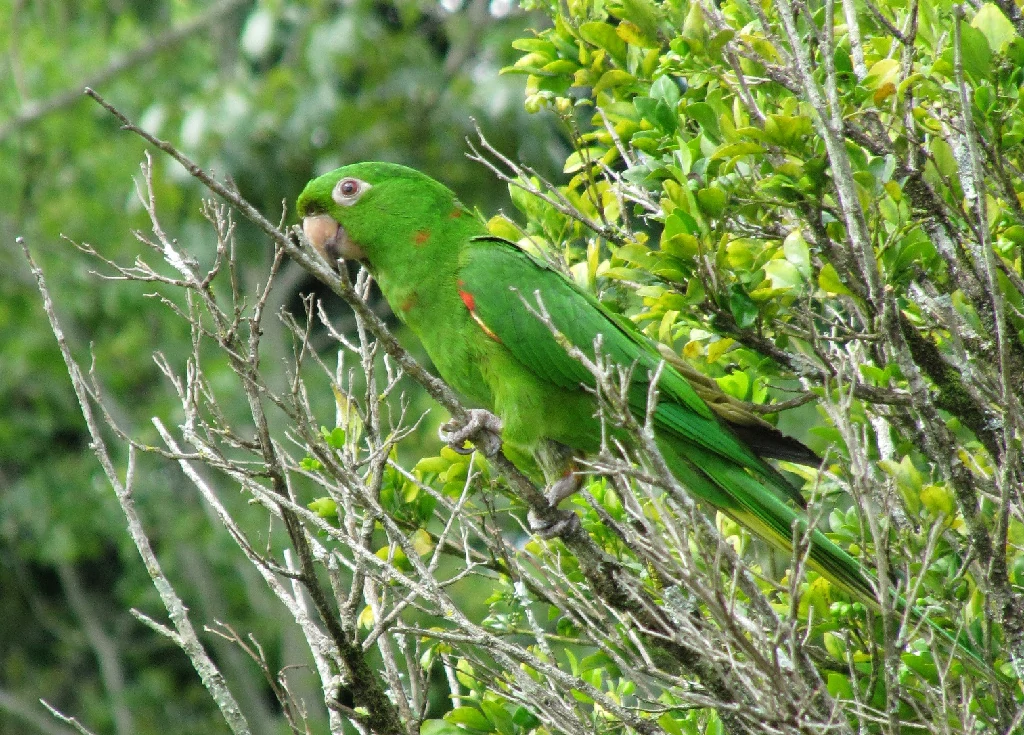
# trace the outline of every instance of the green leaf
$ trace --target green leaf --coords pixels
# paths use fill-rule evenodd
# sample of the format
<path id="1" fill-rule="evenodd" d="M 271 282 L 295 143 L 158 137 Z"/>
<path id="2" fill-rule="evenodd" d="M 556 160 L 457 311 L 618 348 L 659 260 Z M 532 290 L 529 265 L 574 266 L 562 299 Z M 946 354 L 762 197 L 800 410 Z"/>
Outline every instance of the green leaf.
<path id="1" fill-rule="evenodd" d="M 512 67 L 507 67 L 501 71 L 525 73 L 536 73 L 551 60 L 543 54 L 535 53 L 531 53 L 525 55 L 516 61 Z"/>
<path id="2" fill-rule="evenodd" d="M 435 457 L 427 457 L 420 459 L 414 467 L 414 471 L 422 474 L 439 473 L 447 469 L 450 465 L 452 461 L 440 456 Z"/>
<path id="3" fill-rule="evenodd" d="M 513 41 L 510 45 L 515 49 L 529 53 L 537 53 L 548 58 L 553 59 L 558 56 L 556 46 L 549 41 L 541 38 L 521 38 Z"/>
<path id="4" fill-rule="evenodd" d="M 1010 573 L 1010 578 L 1013 583 L 1019 586 L 1024 586 L 1024 554 L 1013 561 Z"/>
<path id="5" fill-rule="evenodd" d="M 568 156 L 563 168 L 563 173 L 574 173 L 580 170 L 591 166 L 599 162 L 607 150 L 602 147 L 591 147 L 577 150 Z"/>
<path id="6" fill-rule="evenodd" d="M 455 725 L 443 720 L 424 720 L 421 725 L 420 730 L 420 735 L 465 735 L 465 731 Z"/>
<path id="7" fill-rule="evenodd" d="M 853 73 L 853 67 L 851 57 L 849 51 L 837 45 L 833 58 L 835 69 L 838 74 L 849 73 Z"/>
<path id="8" fill-rule="evenodd" d="M 700 102 L 688 104 L 684 110 L 684 114 L 693 119 L 698 123 L 704 132 L 714 143 L 718 144 L 721 140 L 721 132 L 717 114 L 713 108 L 708 103 Z"/>
<path id="9" fill-rule="evenodd" d="M 854 700 L 854 695 L 853 687 L 848 677 L 836 672 L 829 672 L 827 679 L 827 688 L 831 696 L 837 699 Z"/>
<path id="10" fill-rule="evenodd" d="M 902 274 L 914 266 L 927 264 L 936 254 L 934 246 L 930 239 L 920 231 L 916 231 L 917 236 L 913 240 L 911 235 L 903 241 L 897 256 L 892 265 L 892 273 L 897 276 Z"/>
<path id="11" fill-rule="evenodd" d="M 480 702 L 481 708 L 500 735 L 514 735 L 514 729 L 512 717 L 508 712 L 503 705 L 489 700 L 484 700 Z"/>
<path id="12" fill-rule="evenodd" d="M 337 519 L 337 506 L 334 500 L 328 497 L 323 497 L 312 501 L 307 506 L 309 509 L 321 518 L 330 519 Z"/>
<path id="13" fill-rule="evenodd" d="M 958 171 L 958 166 L 951 147 L 943 138 L 934 137 L 931 142 L 929 148 L 934 158 L 935 164 L 939 171 L 942 175 L 951 178 L 956 178 Z"/>
<path id="14" fill-rule="evenodd" d="M 878 465 L 882 470 L 895 479 L 897 488 L 912 513 L 917 513 L 921 505 L 921 493 L 924 482 L 923 475 L 913 464 L 908 455 L 904 456 L 899 463 L 893 460 L 879 460 Z"/>
<path id="15" fill-rule="evenodd" d="M 786 289 L 798 286 L 803 280 L 797 267 L 787 260 L 781 259 L 775 259 L 768 262 L 763 266 L 766 276 L 771 280 L 773 289 Z"/>
<path id="16" fill-rule="evenodd" d="M 869 380 L 872 384 L 880 386 L 887 386 L 891 375 L 884 370 L 874 365 L 864 364 L 857 366 L 862 375 Z"/>
<path id="17" fill-rule="evenodd" d="M 581 66 L 575 61 L 564 59 L 558 59 L 545 64 L 541 69 L 542 73 L 550 75 L 573 75 Z"/>
<path id="18" fill-rule="evenodd" d="M 689 260 L 696 256 L 699 252 L 699 242 L 695 236 L 685 233 L 678 233 L 666 238 L 664 233 L 661 240 L 661 250 L 667 254 L 685 261 Z"/>
<path id="19" fill-rule="evenodd" d="M 704 731 L 704 735 L 725 735 L 725 730 L 724 725 L 721 720 L 713 710 L 712 711 L 706 727 Z"/>
<path id="20" fill-rule="evenodd" d="M 650 261 L 651 250 L 641 245 L 631 244 L 619 247 L 614 252 L 615 257 L 617 258 L 643 266 L 647 265 Z"/>
<path id="21" fill-rule="evenodd" d="M 608 52 L 619 65 L 625 65 L 627 47 L 625 42 L 617 34 L 614 27 L 606 23 L 593 21 L 581 24 L 578 31 L 581 38 L 585 41 Z"/>
<path id="22" fill-rule="evenodd" d="M 1009 60 L 1016 64 L 1018 68 L 1024 67 L 1024 39 L 1018 37 L 1013 39 L 1005 50 L 1005 54 Z"/>
<path id="23" fill-rule="evenodd" d="M 818 281 L 820 287 L 829 294 L 841 294 L 850 295 L 852 293 L 840 279 L 836 270 L 831 263 L 826 263 L 822 268 L 819 274 Z"/>
<path id="24" fill-rule="evenodd" d="M 610 267 L 602 271 L 599 275 L 617 280 L 634 281 L 640 281 L 644 277 L 642 272 L 635 269 L 616 267 Z"/>
<path id="25" fill-rule="evenodd" d="M 737 370 L 725 376 L 721 377 L 715 379 L 721 389 L 726 393 L 741 400 L 747 400 L 751 384 L 750 376 L 745 371 Z"/>
<path id="26" fill-rule="evenodd" d="M 605 72 L 594 86 L 592 94 L 596 97 L 600 92 L 620 86 L 635 83 L 637 80 L 633 75 L 625 71 L 618 69 L 612 69 Z"/>
<path id="27" fill-rule="evenodd" d="M 460 684 L 471 690 L 477 688 L 478 684 L 475 672 L 471 664 L 464 659 L 459 659 L 456 668 L 456 677 Z"/>
<path id="28" fill-rule="evenodd" d="M 403 550 L 397 546 L 393 548 L 387 545 L 380 547 L 375 553 L 375 556 L 381 560 L 386 561 L 390 558 L 392 563 L 396 568 L 407 571 L 412 568 L 407 556 Z"/>
<path id="29" fill-rule="evenodd" d="M 616 28 L 617 35 L 628 44 L 642 48 L 656 48 L 658 44 L 657 40 L 653 37 L 646 34 L 640 26 L 627 20 L 622 20 Z"/>
<path id="30" fill-rule="evenodd" d="M 1024 227 L 1017 225 L 1013 225 L 1002 231 L 1002 236 L 1004 237 L 1018 247 L 1024 244 Z"/>
<path id="31" fill-rule="evenodd" d="M 715 150 L 709 157 L 711 160 L 723 158 L 731 158 L 746 155 L 763 153 L 765 149 L 760 144 L 749 141 L 742 141 L 740 142 L 724 144 Z"/>
<path id="32" fill-rule="evenodd" d="M 664 133 L 660 130 L 641 130 L 632 135 L 630 139 L 630 145 L 637 149 L 653 155 L 656 154 L 664 138 Z"/>
<path id="33" fill-rule="evenodd" d="M 741 34 L 740 38 L 747 43 L 761 56 L 770 61 L 776 62 L 780 60 L 780 55 L 773 45 L 762 35 L 758 34 Z"/>
<path id="34" fill-rule="evenodd" d="M 711 188 L 701 189 L 696 192 L 696 198 L 701 207 L 704 212 L 713 217 L 720 217 L 723 213 L 728 199 L 726 192 L 719 188 L 715 187 L 709 187 Z"/>
<path id="35" fill-rule="evenodd" d="M 846 643 L 841 637 L 829 632 L 825 632 L 823 641 L 827 652 L 835 659 L 839 661 L 846 661 L 846 655 L 847 647 Z"/>
<path id="36" fill-rule="evenodd" d="M 577 689 L 573 688 L 574 689 L 570 689 L 570 695 L 577 701 L 581 703 L 586 705 L 590 705 L 594 703 L 594 700 L 588 695 Z"/>
<path id="37" fill-rule="evenodd" d="M 803 277 L 809 277 L 811 272 L 809 246 L 799 229 L 794 229 L 786 237 L 783 244 L 783 251 L 785 258 L 789 263 L 793 264 Z"/>
<path id="38" fill-rule="evenodd" d="M 927 509 L 935 516 L 944 515 L 951 518 L 954 515 L 956 508 L 953 496 L 950 490 L 944 486 L 938 485 L 927 485 L 921 489 L 919 495 L 921 503 Z"/>
<path id="39" fill-rule="evenodd" d="M 985 35 L 979 30 L 969 25 L 961 25 L 961 45 L 964 71 L 968 74 L 977 82 L 986 81 L 990 74 L 992 53 Z"/>
<path id="40" fill-rule="evenodd" d="M 727 43 L 735 37 L 736 33 L 734 29 L 726 28 L 716 33 L 714 37 L 707 43 L 707 51 L 710 57 L 720 53 Z"/>
<path id="41" fill-rule="evenodd" d="M 487 222 L 486 227 L 488 231 L 493 235 L 503 238 L 512 242 L 516 242 L 521 236 L 520 230 L 508 219 L 502 215 L 496 215 Z"/>
<path id="42" fill-rule="evenodd" d="M 535 221 L 541 221 L 544 217 L 546 208 L 550 206 L 540 198 L 518 186 L 510 184 L 508 188 L 510 197 L 514 206 L 530 220 Z"/>
<path id="43" fill-rule="evenodd" d="M 542 723 L 535 715 L 525 708 L 520 705 L 513 715 L 512 720 L 515 725 L 522 731 L 529 731 L 534 729 Z"/>
<path id="44" fill-rule="evenodd" d="M 736 342 L 730 338 L 722 338 L 711 341 L 707 346 L 707 361 L 710 363 L 715 362 L 727 352 Z"/>
<path id="45" fill-rule="evenodd" d="M 802 138 L 813 135 L 813 124 L 810 118 L 802 115 L 798 116 L 775 114 L 770 114 L 766 119 L 764 128 L 765 136 L 769 141 L 785 147 L 791 146 Z"/>
<path id="46" fill-rule="evenodd" d="M 645 38 L 657 46 L 658 27 L 661 19 L 662 11 L 652 0 L 619 0 L 619 4 L 609 9 L 613 14 L 624 21 L 635 25 Z"/>
<path id="47" fill-rule="evenodd" d="M 863 81 L 864 86 L 870 89 L 878 89 L 888 83 L 895 84 L 899 74 L 900 64 L 898 60 L 891 58 L 884 58 L 872 65 Z"/>
<path id="48" fill-rule="evenodd" d="M 758 309 L 756 304 L 744 290 L 738 285 L 732 285 L 729 300 L 729 307 L 738 327 L 744 329 L 751 327 L 756 322 L 758 315 Z"/>
<path id="49" fill-rule="evenodd" d="M 613 660 L 604 652 L 598 652 L 585 657 L 580 662 L 580 670 L 585 673 L 600 670 L 605 672 L 612 676 L 616 675 L 609 671 L 610 668 L 616 668 Z"/>
<path id="50" fill-rule="evenodd" d="M 683 24 L 682 33 L 682 37 L 689 41 L 703 44 L 705 38 L 707 34 L 706 22 L 703 10 L 699 2 L 692 2 Z"/>
<path id="51" fill-rule="evenodd" d="M 648 97 L 636 97 L 633 102 L 636 109 L 640 116 L 666 133 L 672 134 L 676 131 L 678 124 L 678 115 L 661 99 L 656 100 Z"/>
<path id="52" fill-rule="evenodd" d="M 986 39 L 991 50 L 1000 53 L 1017 37 L 1013 24 L 1009 21 L 998 6 L 992 3 L 986 3 L 977 12 L 970 25 L 982 33 Z"/>
<path id="53" fill-rule="evenodd" d="M 699 234 L 700 230 L 698 225 L 692 216 L 681 209 L 677 209 L 665 219 L 665 236 L 672 237 L 679 233 L 690 234 Z"/>
<path id="54" fill-rule="evenodd" d="M 753 269 L 754 259 L 754 251 L 757 246 L 750 240 L 743 238 L 739 238 L 729 242 L 726 247 L 726 260 L 731 268 L 741 271 L 746 271 Z"/>
<path id="55" fill-rule="evenodd" d="M 419 556 L 424 556 L 432 552 L 435 545 L 433 539 L 425 529 L 420 528 L 415 531 L 410 538 L 413 548 Z"/>
<path id="56" fill-rule="evenodd" d="M 908 652 L 901 655 L 901 661 L 912 671 L 925 680 L 933 683 L 938 681 L 938 668 L 933 656 L 930 652 Z"/>
<path id="57" fill-rule="evenodd" d="M 463 706 L 455 708 L 444 715 L 444 719 L 449 722 L 467 727 L 484 732 L 490 732 L 494 729 L 489 719 L 484 714 L 474 707 Z"/>
<path id="58" fill-rule="evenodd" d="M 674 111 L 680 100 L 680 91 L 675 81 L 669 75 L 663 75 L 653 82 L 648 94 L 651 98 L 663 100 L 670 108 Z"/>
<path id="59" fill-rule="evenodd" d="M 341 449 L 344 447 L 346 436 L 345 430 L 340 427 L 336 427 L 332 430 L 328 431 L 327 427 L 321 427 L 321 436 L 330 447 L 334 449 Z"/>
<path id="60" fill-rule="evenodd" d="M 671 713 L 666 712 L 658 718 L 657 722 L 662 729 L 669 735 L 684 735 L 684 731 L 678 722 Z"/>

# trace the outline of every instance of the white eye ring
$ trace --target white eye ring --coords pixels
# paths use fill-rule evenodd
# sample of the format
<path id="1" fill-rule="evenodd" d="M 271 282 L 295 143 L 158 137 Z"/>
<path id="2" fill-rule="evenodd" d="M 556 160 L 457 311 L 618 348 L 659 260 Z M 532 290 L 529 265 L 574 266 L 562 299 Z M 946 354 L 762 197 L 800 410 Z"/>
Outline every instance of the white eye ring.
<path id="1" fill-rule="evenodd" d="M 366 182 L 352 177 L 348 177 L 338 181 L 332 192 L 332 198 L 334 202 L 341 206 L 351 206 L 372 186 Z"/>

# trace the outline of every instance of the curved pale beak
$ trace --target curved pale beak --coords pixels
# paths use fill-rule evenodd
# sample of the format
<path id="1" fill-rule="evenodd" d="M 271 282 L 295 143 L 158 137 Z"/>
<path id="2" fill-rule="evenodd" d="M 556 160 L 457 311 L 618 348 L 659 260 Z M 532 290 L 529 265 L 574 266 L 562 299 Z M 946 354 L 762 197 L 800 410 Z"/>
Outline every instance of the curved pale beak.
<path id="1" fill-rule="evenodd" d="M 305 236 L 321 255 L 326 260 L 333 266 L 338 260 L 345 259 L 365 260 L 365 254 L 361 247 L 350 239 L 347 233 L 335 219 L 325 214 L 304 217 L 302 225 L 303 231 Z"/>

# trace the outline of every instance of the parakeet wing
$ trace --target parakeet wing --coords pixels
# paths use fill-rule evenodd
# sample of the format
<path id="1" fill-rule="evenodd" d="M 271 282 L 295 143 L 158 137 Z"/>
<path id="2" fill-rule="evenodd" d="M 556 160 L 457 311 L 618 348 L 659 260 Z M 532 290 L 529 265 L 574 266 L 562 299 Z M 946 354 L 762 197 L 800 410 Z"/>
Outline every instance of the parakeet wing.
<path id="1" fill-rule="evenodd" d="M 595 336 L 602 335 L 602 354 L 622 367 L 634 366 L 629 401 L 631 410 L 641 417 L 646 410 L 650 376 L 661 359 L 652 343 L 589 294 L 513 244 L 498 238 L 480 237 L 464 248 L 460 270 L 462 285 L 473 302 L 476 315 L 523 365 L 540 377 L 562 387 L 594 386 L 594 376 L 569 354 L 535 312 L 541 302 L 556 328 L 567 340 L 593 358 Z M 659 431 L 700 447 L 713 456 L 752 471 L 780 496 L 804 504 L 799 492 L 723 425 L 685 379 L 673 367 L 665 365 L 658 385 L 660 399 L 653 418 Z"/>

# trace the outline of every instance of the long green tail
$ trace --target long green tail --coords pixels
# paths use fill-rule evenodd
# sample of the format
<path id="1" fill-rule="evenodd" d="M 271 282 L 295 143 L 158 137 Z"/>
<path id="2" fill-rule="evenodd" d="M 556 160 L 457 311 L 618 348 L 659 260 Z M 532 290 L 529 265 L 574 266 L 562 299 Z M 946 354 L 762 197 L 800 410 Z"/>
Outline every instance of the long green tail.
<path id="1" fill-rule="evenodd" d="M 777 548 L 792 552 L 792 525 L 799 522 L 801 530 L 806 527 L 807 516 L 780 500 L 792 490 L 765 486 L 776 481 L 774 474 L 756 478 L 742 467 L 726 461 L 705 449 L 687 443 L 684 453 L 676 449 L 676 442 L 660 439 L 659 446 L 670 469 L 692 494 L 725 513 Z M 875 610 L 879 609 L 873 579 L 857 560 L 830 540 L 819 530 L 811 529 L 808 564 L 837 587 Z M 910 610 L 916 621 L 924 620 L 952 652 L 955 648 L 966 656 L 970 665 L 983 675 L 996 674 L 1001 680 L 1012 683 L 1005 675 L 993 670 L 983 657 L 967 643 L 930 619 L 924 611 L 912 606 Z M 909 606 L 903 597 L 898 597 L 896 607 L 898 612 L 903 613 Z M 786 482 L 779 475 L 778 481 Z"/>

